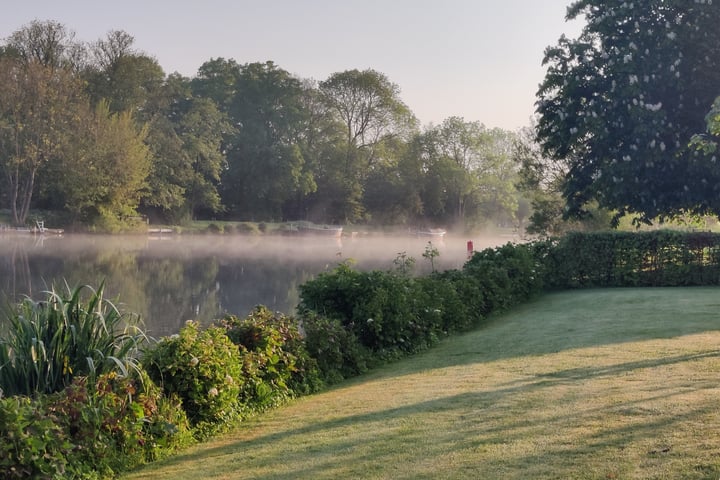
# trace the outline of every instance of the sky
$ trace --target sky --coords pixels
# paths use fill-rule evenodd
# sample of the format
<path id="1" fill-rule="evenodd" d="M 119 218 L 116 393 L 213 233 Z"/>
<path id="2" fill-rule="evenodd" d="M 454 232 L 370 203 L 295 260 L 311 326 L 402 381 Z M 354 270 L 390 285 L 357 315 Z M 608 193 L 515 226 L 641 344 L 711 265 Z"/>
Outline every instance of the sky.
<path id="1" fill-rule="evenodd" d="M 535 93 L 546 72 L 541 65 L 545 48 L 556 43 L 561 34 L 576 38 L 583 26 L 579 21 L 565 22 L 565 12 L 572 0 L 367 0 L 360 2 L 337 0 L 173 0 L 24 0 L 4 9 L 0 21 L 0 38 L 4 39 L 33 20 L 53 20 L 62 23 L 76 33 L 76 40 L 92 42 L 105 37 L 110 30 L 123 30 L 135 38 L 135 48 L 155 58 L 167 73 L 178 72 L 191 78 L 205 61 L 220 57 L 243 63 L 273 61 L 279 67 L 299 77 L 323 81 L 334 73 L 352 69 L 373 69 L 382 73 L 399 86 L 401 98 L 423 125 L 438 124 L 451 115 L 512 131 L 529 124 L 534 111 Z"/>

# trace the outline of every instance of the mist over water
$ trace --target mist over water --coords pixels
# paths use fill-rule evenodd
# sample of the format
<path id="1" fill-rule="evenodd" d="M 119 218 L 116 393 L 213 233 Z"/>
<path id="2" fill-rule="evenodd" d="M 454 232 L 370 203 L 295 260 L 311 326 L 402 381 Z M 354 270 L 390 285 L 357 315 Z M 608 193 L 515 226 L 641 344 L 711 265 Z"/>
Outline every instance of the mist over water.
<path id="1" fill-rule="evenodd" d="M 14 234 L 0 237 L 0 299 L 14 302 L 26 296 L 36 299 L 44 298 L 43 292 L 54 286 L 58 289 L 86 284 L 96 287 L 105 281 L 106 297 L 115 300 L 122 310 L 139 313 L 149 334 L 157 337 L 176 333 L 188 319 L 195 319 L 206 325 L 228 312 L 243 317 L 257 304 L 291 315 L 299 302 L 298 287 L 321 272 L 331 270 L 343 261 L 352 260 L 356 269 L 394 269 L 393 261 L 402 253 L 415 258 L 415 273 L 430 273 L 430 262 L 422 256 L 430 240 L 440 254 L 435 260 L 436 270 L 461 268 L 467 257 L 467 240 L 473 241 L 475 250 L 515 240 L 510 237 L 466 237 L 425 238 L 406 235 L 351 238 L 248 236 L 146 236 L 66 235 L 61 237 Z"/>

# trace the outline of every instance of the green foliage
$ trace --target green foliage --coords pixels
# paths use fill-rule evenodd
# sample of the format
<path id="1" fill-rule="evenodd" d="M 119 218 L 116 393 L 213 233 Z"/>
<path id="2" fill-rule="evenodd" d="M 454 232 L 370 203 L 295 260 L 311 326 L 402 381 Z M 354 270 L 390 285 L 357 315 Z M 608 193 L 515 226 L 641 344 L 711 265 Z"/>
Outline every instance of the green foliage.
<path id="1" fill-rule="evenodd" d="M 480 321 L 486 311 L 484 284 L 471 275 L 457 271 L 438 273 L 423 278 L 414 278 L 395 272 L 358 272 L 345 263 L 300 286 L 301 300 L 299 308 L 303 313 L 303 323 L 308 351 L 316 358 L 324 378 L 330 382 L 358 374 L 384 361 L 395 359 L 431 347 L 441 337 L 449 333 L 464 330 Z"/>
<path id="2" fill-rule="evenodd" d="M 485 296 L 481 283 L 471 276 L 457 270 L 449 270 L 416 279 L 420 287 L 420 295 L 418 299 L 420 306 L 419 312 L 422 323 L 433 326 L 436 336 L 446 335 L 456 332 L 464 331 L 479 324 L 487 311 L 485 307 Z"/>
<path id="3" fill-rule="evenodd" d="M 537 94 L 539 119 L 537 133 L 545 154 L 564 165 L 567 175 L 563 184 L 563 195 L 567 205 L 566 216 L 583 216 L 586 203 L 596 200 L 601 208 L 617 212 L 616 221 L 627 212 L 647 223 L 656 218 L 720 212 L 718 189 L 720 171 L 714 154 L 687 147 L 694 135 L 704 131 L 706 111 L 717 95 L 720 81 L 720 54 L 714 46 L 720 42 L 720 7 L 717 3 L 655 0 L 636 2 L 577 0 L 568 8 L 568 19 L 584 19 L 587 23 L 578 39 L 560 38 L 557 45 L 549 47 L 545 53 L 546 76 Z"/>
<path id="4" fill-rule="evenodd" d="M 405 251 L 398 253 L 396 257 L 393 261 L 395 267 L 395 271 L 401 275 L 409 275 L 411 274 L 415 264 L 415 259 L 411 256 L 407 255 Z"/>
<path id="5" fill-rule="evenodd" d="M 302 101 L 304 92 L 300 80 L 271 62 L 240 65 L 232 60 L 214 59 L 201 66 L 197 77 L 192 82 L 193 89 L 199 97 L 205 95 L 216 103 L 221 112 L 226 115 L 232 125 L 242 125 L 238 130 L 225 129 L 226 164 L 222 176 L 222 196 L 231 216 L 252 219 L 259 217 L 266 220 L 283 218 L 283 205 L 297 196 L 307 195 L 316 189 L 314 174 L 308 167 L 308 163 L 297 140 L 304 127 L 309 114 Z"/>
<path id="6" fill-rule="evenodd" d="M 394 357 L 400 353 L 414 351 L 417 347 L 414 342 L 414 328 L 416 318 L 413 301 L 416 286 L 412 279 L 392 273 L 378 271 L 360 272 L 352 269 L 345 263 L 339 266 L 332 272 L 320 274 L 316 279 L 301 285 L 301 311 L 310 310 L 329 317 L 339 319 L 345 327 L 349 329 L 362 345 L 374 352 L 377 358 Z"/>
<path id="7" fill-rule="evenodd" d="M 483 297 L 484 306 L 481 312 L 487 314 L 503 310 L 527 300 L 533 295 L 539 293 L 542 288 L 542 281 L 539 270 L 539 265 L 533 254 L 532 246 L 524 244 L 514 244 L 508 243 L 503 246 L 495 248 L 489 248 L 475 253 L 463 268 L 463 272 L 470 276 L 479 284 Z"/>
<path id="8" fill-rule="evenodd" d="M 95 226 L 104 231 L 119 231 L 126 225 L 128 218 L 138 216 L 137 208 L 146 186 L 146 179 L 151 169 L 151 158 L 146 141 L 147 129 L 137 127 L 135 118 L 130 112 L 112 113 L 106 102 L 101 102 L 93 109 L 77 110 L 73 132 L 66 134 L 62 155 L 49 171 L 52 175 L 52 183 L 46 187 L 55 199 L 62 202 L 73 221 Z"/>
<path id="9" fill-rule="evenodd" d="M 435 260 L 440 254 L 438 249 L 432 245 L 432 241 L 429 241 L 425 248 L 424 252 L 423 252 L 422 256 L 430 262 L 432 272 L 435 272 Z"/>
<path id="10" fill-rule="evenodd" d="M 400 89 L 383 74 L 371 69 L 361 71 L 354 69 L 335 73 L 319 84 L 319 91 L 322 101 L 332 114 L 342 134 L 337 137 L 336 168 L 332 180 L 332 187 L 335 192 L 335 215 L 340 216 L 338 220 L 353 222 L 364 218 L 366 213 L 362 198 L 366 180 L 376 164 L 381 163 L 390 156 L 383 155 L 391 146 L 396 136 L 402 136 L 413 130 L 416 122 L 414 116 L 400 98 Z"/>
<path id="11" fill-rule="evenodd" d="M 707 127 L 705 133 L 695 135 L 691 138 L 690 147 L 702 152 L 706 155 L 711 155 L 711 158 L 717 158 L 715 154 L 718 152 L 718 143 L 720 140 L 720 97 L 717 97 L 705 118 Z"/>
<path id="12" fill-rule="evenodd" d="M 218 327 L 212 327 L 202 331 L 197 323 L 189 320 L 177 336 L 164 338 L 145 353 L 143 363 L 153 381 L 162 387 L 166 395 L 179 397 L 191 423 L 196 429 L 199 436 L 214 432 L 236 416 L 238 408 L 238 398 L 243 387 L 241 367 L 242 359 L 237 348 L 225 334 L 225 329 Z"/>
<path id="13" fill-rule="evenodd" d="M 260 234 L 265 226 L 265 224 L 258 225 L 254 223 L 244 222 L 240 222 L 235 227 L 235 232 L 240 234 L 247 235 L 256 235 Z"/>
<path id="14" fill-rule="evenodd" d="M 302 322 L 306 337 L 305 341 L 308 352 L 316 360 L 322 379 L 329 384 L 336 383 L 344 379 L 356 376 L 368 371 L 372 362 L 372 352 L 360 343 L 356 335 L 350 330 L 346 328 L 340 320 L 328 318 L 311 311 L 305 311 L 302 315 Z"/>
<path id="15" fill-rule="evenodd" d="M 209 223 L 205 231 L 206 233 L 213 234 L 220 234 L 224 232 L 224 227 L 215 223 Z"/>
<path id="16" fill-rule="evenodd" d="M 94 384 L 85 377 L 76 377 L 67 388 L 51 395 L 40 395 L 34 399 L 20 395 L 0 400 L 0 433 L 4 440 L 0 449 L 0 475 L 4 478 L 90 479 L 111 478 L 118 472 L 164 456 L 192 442 L 187 420 L 177 401 L 168 401 L 148 378 L 134 379 L 119 376 L 113 372 L 101 375 Z"/>
<path id="17" fill-rule="evenodd" d="M 103 298 L 104 285 L 95 292 L 90 286 L 81 286 L 63 293 L 51 290 L 44 301 L 34 301 L 28 298 L 9 312 L 5 320 L 6 326 L 0 338 L 0 389 L 4 395 L 32 395 L 59 391 L 70 384 L 73 378 L 79 375 L 93 377 L 116 370 L 126 376 L 136 365 L 137 350 L 145 337 L 136 326 L 132 316 L 123 314 L 110 302 Z M 84 295 L 87 290 L 90 296 Z"/>
<path id="18" fill-rule="evenodd" d="M 275 314 L 263 306 L 259 306 L 244 319 L 229 315 L 222 319 L 219 323 L 233 343 L 239 347 L 242 363 L 242 387 L 239 398 L 243 409 L 250 410 L 259 410 L 279 405 L 289 398 L 299 394 L 308 394 L 319 390 L 321 384 L 315 360 L 308 354 L 296 319 L 280 314 Z"/>
<path id="19" fill-rule="evenodd" d="M 706 232 L 685 232 L 666 230 L 646 232 L 611 232 L 584 234 L 576 233 L 535 246 L 543 265 L 545 282 L 549 288 L 651 286 L 720 285 L 720 235 Z"/>
<path id="20" fill-rule="evenodd" d="M 0 444 L 0 475 L 8 480 L 29 478 L 54 479 L 66 478 L 69 459 L 73 447 L 68 434 L 58 422 L 56 417 L 52 415 L 39 403 L 27 397 L 18 396 L 7 398 L 0 398 L 0 435 L 3 440 Z"/>

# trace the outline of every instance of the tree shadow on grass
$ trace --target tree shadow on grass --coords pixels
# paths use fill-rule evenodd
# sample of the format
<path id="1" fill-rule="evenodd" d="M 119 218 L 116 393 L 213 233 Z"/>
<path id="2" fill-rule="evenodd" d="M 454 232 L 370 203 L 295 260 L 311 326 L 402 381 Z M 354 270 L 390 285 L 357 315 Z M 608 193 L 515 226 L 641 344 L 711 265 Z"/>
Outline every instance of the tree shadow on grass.
<path id="1" fill-rule="evenodd" d="M 567 409 L 579 408 L 568 399 L 566 410 L 561 403 L 555 416 L 534 417 L 532 407 L 511 419 L 501 406 L 554 392 L 556 388 L 571 387 L 594 380 L 611 379 L 650 369 L 711 360 L 720 356 L 718 351 L 701 350 L 683 354 L 659 354 L 653 358 L 613 362 L 606 359 L 602 365 L 574 366 L 518 376 L 487 388 L 471 387 L 469 392 L 436 396 L 426 401 L 413 401 L 389 408 L 388 392 L 378 391 L 377 410 L 358 414 L 342 412 L 308 419 L 305 425 L 296 426 L 297 419 L 285 425 L 267 424 L 261 419 L 242 425 L 235 440 L 231 437 L 218 446 L 199 447 L 137 472 L 154 479 L 158 470 L 196 471 L 199 478 L 270 478 L 274 479 L 317 478 L 437 478 L 417 464 L 461 451 L 481 452 L 523 441 L 531 434 L 542 437 L 542 428 L 566 422 L 568 413 L 592 423 L 606 414 L 607 407 L 587 407 L 575 413 Z M 447 340 L 424 354 L 396 363 L 333 388 L 333 394 L 360 387 L 373 388 L 373 382 L 401 381 L 404 376 L 446 368 L 476 365 L 517 358 L 532 363 L 532 357 L 588 347 L 619 346 L 626 342 L 676 338 L 720 329 L 720 288 L 652 289 L 646 288 L 566 292 L 546 295 L 490 321 L 477 330 Z M 482 460 L 489 465 L 480 466 L 471 459 L 453 470 L 455 478 L 479 478 L 477 473 L 523 465 L 527 477 L 546 478 L 558 473 L 543 464 L 567 462 L 570 457 L 589 457 L 605 449 L 621 451 L 625 445 L 640 442 L 687 423 L 701 423 L 704 417 L 717 409 L 715 403 L 699 403 L 683 414 L 647 411 L 648 402 L 673 402 L 683 390 L 660 384 L 635 399 L 627 399 L 613 406 L 613 414 L 637 420 L 603 433 L 589 432 L 578 441 L 548 447 L 544 453 L 532 451 L 516 453 L 511 463 L 501 455 Z M 422 426 L 428 415 L 450 415 L 452 428 L 428 432 Z M 688 383 L 687 389 L 702 391 L 716 388 L 716 383 Z M 659 444 L 648 448 L 647 456 L 661 454 L 667 447 Z M 274 420 L 285 415 L 292 406 L 272 412 Z M 289 446 L 279 455 L 270 447 L 277 444 Z M 324 401 L 320 398 L 306 398 L 303 402 Z M 245 477 L 244 468 L 256 473 Z M 203 465 L 212 466 L 211 476 Z"/>
<path id="2" fill-rule="evenodd" d="M 240 438 L 215 447 L 203 448 L 181 454 L 147 470 L 151 479 L 156 466 L 196 470 L 204 478 L 270 478 L 278 480 L 304 478 L 438 478 L 418 467 L 417 463 L 440 459 L 452 452 L 481 452 L 525 441 L 531 436 L 541 439 L 543 431 L 565 424 L 593 423 L 608 413 L 607 405 L 576 405 L 572 396 L 560 399 L 556 409 L 549 414 L 537 415 L 531 409 L 524 415 L 510 415 L 508 411 L 534 397 L 542 399 L 559 387 L 635 373 L 644 370 L 718 358 L 720 352 L 701 353 L 619 363 L 610 366 L 571 368 L 496 384 L 492 388 L 449 395 L 437 395 L 432 399 L 356 414 L 339 411 L 336 418 L 308 418 L 304 425 L 270 426 L 252 422 L 244 427 L 248 433 L 239 433 Z M 700 403 L 682 414 L 670 411 L 649 411 L 646 406 L 651 403 L 675 404 L 685 392 L 674 385 L 660 384 L 655 390 L 644 390 L 644 395 L 613 404 L 611 414 L 638 420 L 604 431 L 590 430 L 571 444 L 548 445 L 541 451 L 514 452 L 514 458 L 467 454 L 466 464 L 454 466 L 454 478 L 462 478 L 465 473 L 491 470 L 494 461 L 498 470 L 522 465 L 523 472 L 534 474 L 530 478 L 546 478 L 557 473 L 549 462 L 568 463 L 566 456 L 582 457 L 623 448 L 632 443 L 651 439 L 682 425 L 702 423 L 702 419 L 718 409 L 715 403 Z M 436 415 L 446 416 L 449 428 L 429 431 L 423 427 L 424 421 Z M 646 456 L 657 455 L 682 445 L 666 445 L 660 440 L 647 449 Z M 712 392 L 716 384 L 695 384 L 694 390 Z M 213 477 L 203 476 L 202 463 L 212 463 Z M 253 472 L 267 472 L 244 477 L 241 465 Z M 272 446 L 289 445 L 280 456 Z M 387 467 L 395 462 L 397 470 Z M 273 415 L 283 415 L 281 409 Z"/>
<path id="3" fill-rule="evenodd" d="M 515 358 L 537 356 L 582 348 L 614 345 L 631 342 L 674 338 L 713 331 L 720 331 L 720 287 L 689 287 L 685 288 L 634 288 L 569 291 L 544 295 L 501 315 L 494 316 L 473 331 L 444 340 L 438 347 L 405 363 L 410 370 L 423 368 L 422 356 L 428 355 L 431 359 L 432 368 L 446 367 Z"/>

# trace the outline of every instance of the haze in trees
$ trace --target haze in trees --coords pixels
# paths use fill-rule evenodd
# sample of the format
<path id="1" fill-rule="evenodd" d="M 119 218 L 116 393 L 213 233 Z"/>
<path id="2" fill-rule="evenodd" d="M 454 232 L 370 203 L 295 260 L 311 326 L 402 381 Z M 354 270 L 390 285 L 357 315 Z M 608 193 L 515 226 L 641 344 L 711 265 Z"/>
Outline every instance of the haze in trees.
<path id="1" fill-rule="evenodd" d="M 323 81 L 299 78 L 270 61 L 244 64 L 221 58 L 207 60 L 193 79 L 174 73 L 166 75 L 155 58 L 135 48 L 133 35 L 117 29 L 91 44 L 76 41 L 73 31 L 54 21 L 34 21 L 9 36 L 0 49 L 0 208 L 7 208 L 17 226 L 26 224 L 31 208 L 48 211 L 67 228 L 122 229 L 144 214 L 154 222 L 182 223 L 195 218 L 268 221 L 309 220 L 324 223 L 368 222 L 418 226 L 473 226 L 516 223 L 519 209 L 515 182 L 518 168 L 510 151 L 516 134 L 453 117 L 438 125 L 419 126 L 410 108 L 402 101 L 400 88 L 382 73 L 371 69 L 336 72 Z"/>

